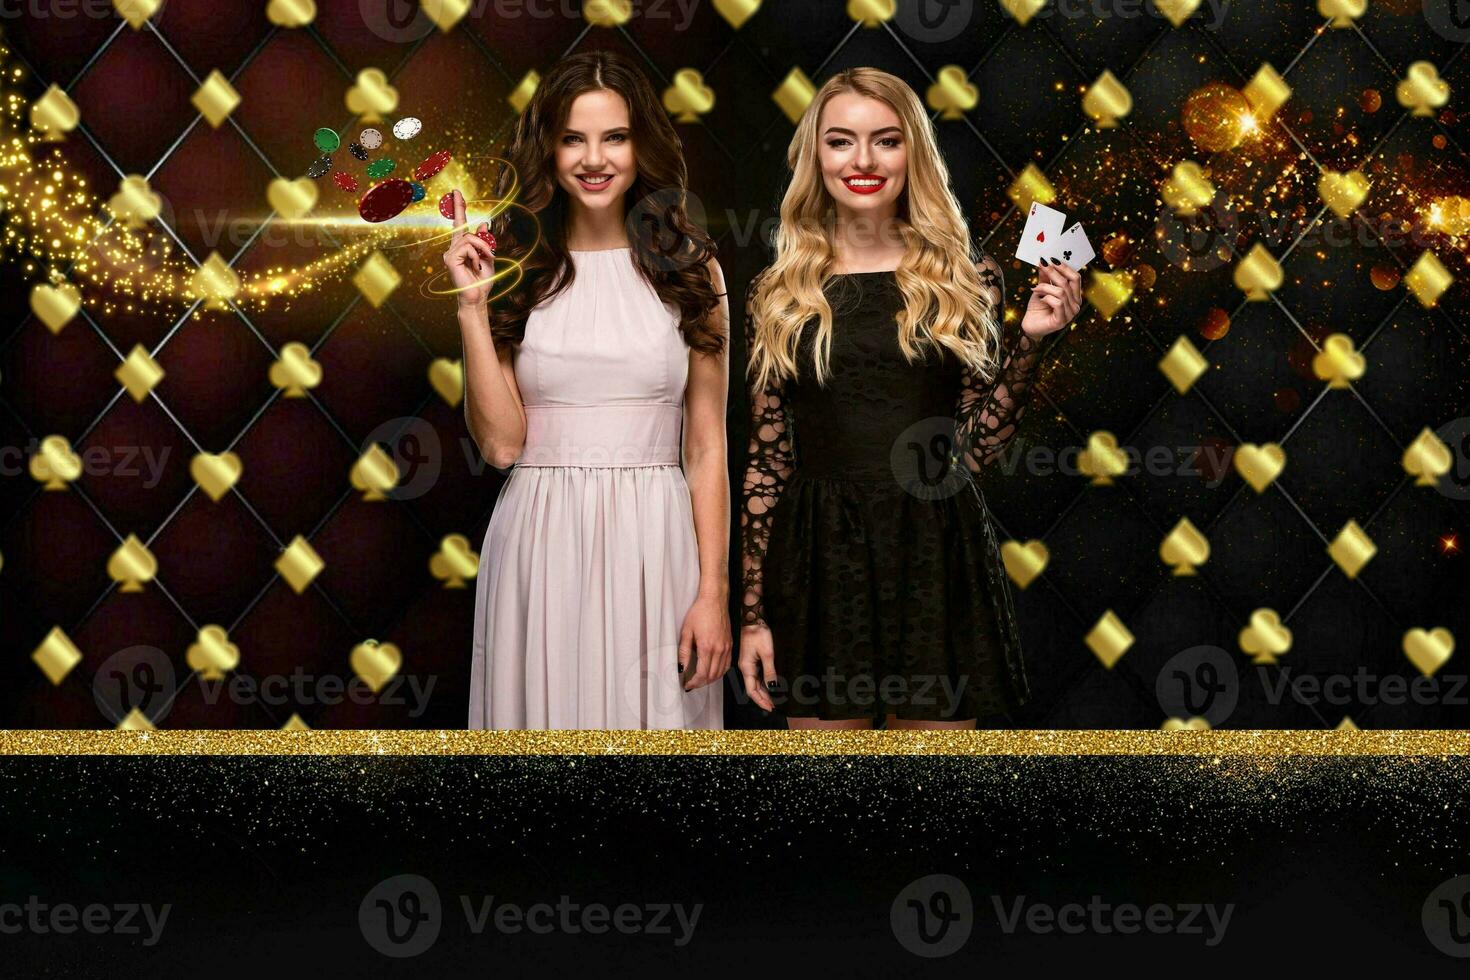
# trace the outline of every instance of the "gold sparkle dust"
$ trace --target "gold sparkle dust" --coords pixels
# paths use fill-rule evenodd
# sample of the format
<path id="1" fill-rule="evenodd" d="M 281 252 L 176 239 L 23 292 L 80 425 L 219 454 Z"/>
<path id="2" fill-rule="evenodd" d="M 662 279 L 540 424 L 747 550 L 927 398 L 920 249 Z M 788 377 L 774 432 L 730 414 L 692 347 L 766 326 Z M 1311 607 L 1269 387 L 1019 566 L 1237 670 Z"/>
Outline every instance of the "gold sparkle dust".
<path id="1" fill-rule="evenodd" d="M 1098 730 L 872 731 L 402 731 L 244 731 L 187 730 L 138 732 L 33 730 L 0 732 L 0 755 L 116 755 L 445 756 L 468 755 L 668 755 L 889 756 L 896 755 L 971 756 L 1137 756 L 1224 757 L 1359 756 L 1470 756 L 1470 731 L 1441 730 L 1327 731 L 1270 730 L 1216 731 Z"/>

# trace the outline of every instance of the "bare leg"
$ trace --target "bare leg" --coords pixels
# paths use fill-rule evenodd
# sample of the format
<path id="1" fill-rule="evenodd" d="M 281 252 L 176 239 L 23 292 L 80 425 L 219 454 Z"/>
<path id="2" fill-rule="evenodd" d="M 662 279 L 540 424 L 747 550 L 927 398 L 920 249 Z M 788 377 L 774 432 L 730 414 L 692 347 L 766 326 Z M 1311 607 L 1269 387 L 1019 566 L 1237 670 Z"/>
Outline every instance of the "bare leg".
<path id="1" fill-rule="evenodd" d="M 972 719 L 948 722 L 898 719 L 895 715 L 889 714 L 886 721 L 888 729 L 945 730 L 959 730 L 974 729 L 976 725 L 976 719 Z"/>
<path id="2" fill-rule="evenodd" d="M 873 725 L 872 720 L 863 718 L 858 719 L 826 720 L 815 718 L 807 718 L 793 717 L 788 719 L 789 729 L 871 729 Z"/>

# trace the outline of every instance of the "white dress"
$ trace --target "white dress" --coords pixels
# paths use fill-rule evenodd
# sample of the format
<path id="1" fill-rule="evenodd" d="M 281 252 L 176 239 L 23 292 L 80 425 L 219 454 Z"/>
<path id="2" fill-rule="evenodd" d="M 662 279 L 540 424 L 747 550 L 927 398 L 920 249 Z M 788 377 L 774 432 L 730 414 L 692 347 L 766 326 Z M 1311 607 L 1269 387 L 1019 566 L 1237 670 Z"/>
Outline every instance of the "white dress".
<path id="1" fill-rule="evenodd" d="M 723 680 L 685 693 L 680 682 L 677 657 L 681 625 L 698 592 L 699 565 L 690 494 L 679 459 L 689 350 L 680 332 L 678 307 L 664 303 L 639 275 L 628 247 L 618 249 L 570 252 L 577 272 L 571 286 L 531 312 L 513 364 L 528 423 L 524 449 L 500 493 L 482 545 L 476 590 L 469 720 L 470 729 L 666 729 L 723 727 Z"/>

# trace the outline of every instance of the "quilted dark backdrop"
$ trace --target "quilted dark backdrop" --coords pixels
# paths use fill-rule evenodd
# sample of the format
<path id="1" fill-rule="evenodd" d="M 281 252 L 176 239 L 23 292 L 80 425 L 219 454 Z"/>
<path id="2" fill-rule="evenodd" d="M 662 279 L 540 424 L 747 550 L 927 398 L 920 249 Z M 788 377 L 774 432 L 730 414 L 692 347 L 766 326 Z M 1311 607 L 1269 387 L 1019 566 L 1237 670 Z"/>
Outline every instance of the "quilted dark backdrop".
<path id="1" fill-rule="evenodd" d="M 775 97 L 796 68 L 815 86 L 842 67 L 872 65 L 899 75 L 930 101 L 957 194 L 990 252 L 1004 258 L 1011 304 L 1023 302 L 1033 270 L 1012 260 L 1027 196 L 1045 186 L 1098 246 L 1096 299 L 1132 284 L 1126 305 L 1086 306 L 1073 329 L 1054 337 L 1014 454 L 982 483 L 1004 539 L 1027 544 L 1046 565 L 1016 596 L 1035 701 L 1019 716 L 981 724 L 1049 728 L 1156 728 L 1170 718 L 1233 728 L 1462 727 L 1467 656 L 1444 641 L 1470 642 L 1464 551 L 1470 539 L 1470 389 L 1465 256 L 1469 10 L 1464 2 L 1263 0 L 1161 5 L 1188 18 L 1178 27 L 1151 1 L 905 3 L 775 0 L 494 3 L 426 3 L 448 31 L 404 0 L 139 0 L 137 28 L 103 2 L 5 3 L 3 31 L 21 75 L 6 78 L 29 103 L 57 85 L 81 112 L 60 146 L 67 163 L 106 199 L 127 175 L 142 175 L 167 206 L 152 226 L 195 264 L 214 252 L 239 272 L 305 264 L 333 247 L 277 229 L 266 195 L 272 179 L 300 177 L 317 155 L 312 132 L 354 124 L 344 97 L 365 69 L 378 68 L 426 135 L 485 155 L 504 148 L 522 81 L 572 52 L 603 47 L 633 55 L 663 92 L 688 68 L 714 100 L 680 124 L 697 212 L 716 236 L 733 297 L 765 261 L 793 123 Z M 0 727 L 113 727 L 127 717 L 163 727 L 464 727 L 474 588 L 449 588 L 430 564 L 452 534 L 478 549 L 504 477 L 473 453 L 459 408 L 431 382 L 431 365 L 461 357 L 450 301 L 419 294 L 438 257 L 394 254 L 401 285 L 376 306 L 347 274 L 267 307 L 107 309 L 90 301 L 56 332 L 34 315 L 32 287 L 54 270 L 8 260 L 0 341 Z M 1239 145 L 1209 151 L 1192 129 L 1239 95 L 1268 63 L 1291 94 Z M 392 449 L 404 479 L 388 500 L 366 500 L 350 473 L 373 441 Z M 189 652 L 208 626 L 221 627 L 240 658 L 223 686 L 201 681 Z M 291 342 L 306 345 L 323 378 L 304 398 L 284 398 L 269 372 Z M 52 435 L 89 463 L 63 490 L 44 490 L 29 464 Z M 747 433 L 743 345 L 735 341 L 729 421 L 732 487 L 739 491 Z M 366 697 L 351 654 L 370 639 L 400 650 L 399 679 Z M 192 458 L 228 450 L 242 461 L 240 481 L 216 503 L 194 483 Z M 107 567 L 130 534 L 153 556 L 157 573 L 137 591 L 124 591 Z M 1083 100 L 1107 70 L 1132 100 L 1116 126 L 1098 127 Z M 1258 243 L 1281 265 L 1281 281 L 1251 302 L 1233 278 Z M 1185 227 L 1170 183 L 1191 160 L 1216 194 Z M 299 594 L 277 571 L 276 560 L 301 535 L 325 565 Z M 1278 444 L 1286 464 L 1259 492 L 1242 479 L 1237 448 Z M 165 373 L 140 403 L 113 374 L 139 344 Z M 1358 170 L 1372 183 L 1344 219 L 1326 205 L 1319 178 Z M 216 128 L 190 99 L 216 70 L 241 100 Z M 1181 394 L 1159 365 L 1182 336 L 1209 365 Z M 1186 517 L 1197 574 L 1175 575 L 1160 546 Z M 1128 472 L 1095 486 L 1089 460 L 1110 459 L 1103 433 L 1134 453 Z M 770 726 L 726 684 L 731 727 Z M 1351 575 L 1328 551 L 1352 521 L 1350 554 L 1373 556 Z M 1421 486 L 1404 459 L 1416 442 L 1434 470 Z M 1258 649 L 1290 631 L 1290 650 L 1271 658 Z M 1322 363 L 1352 374 L 1340 388 L 1323 379 Z M 1427 428 L 1450 454 L 1422 451 Z"/>

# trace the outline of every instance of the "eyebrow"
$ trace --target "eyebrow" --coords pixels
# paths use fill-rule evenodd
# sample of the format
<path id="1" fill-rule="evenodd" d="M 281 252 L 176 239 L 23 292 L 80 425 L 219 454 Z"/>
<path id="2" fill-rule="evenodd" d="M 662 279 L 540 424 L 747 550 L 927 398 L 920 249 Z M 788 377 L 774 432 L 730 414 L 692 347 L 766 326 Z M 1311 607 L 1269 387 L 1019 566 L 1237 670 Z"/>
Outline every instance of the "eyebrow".
<path id="1" fill-rule="evenodd" d="M 618 132 L 631 130 L 629 126 L 622 126 L 603 131 L 603 135 L 606 135 Z M 581 135 L 586 135 L 581 131 L 569 128 L 564 130 L 564 134 Z"/>
<path id="2" fill-rule="evenodd" d="M 849 129 L 838 127 L 829 127 L 826 133 L 839 133 L 854 136 L 858 135 L 853 131 Z M 881 134 L 891 132 L 902 134 L 901 128 L 896 126 L 890 126 L 874 131 L 873 135 Z"/>

